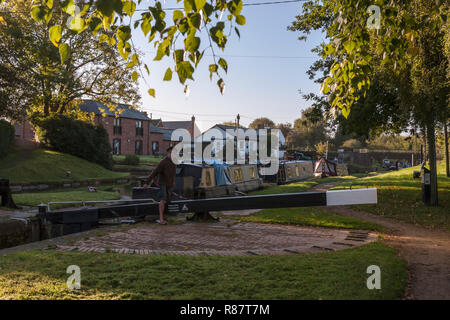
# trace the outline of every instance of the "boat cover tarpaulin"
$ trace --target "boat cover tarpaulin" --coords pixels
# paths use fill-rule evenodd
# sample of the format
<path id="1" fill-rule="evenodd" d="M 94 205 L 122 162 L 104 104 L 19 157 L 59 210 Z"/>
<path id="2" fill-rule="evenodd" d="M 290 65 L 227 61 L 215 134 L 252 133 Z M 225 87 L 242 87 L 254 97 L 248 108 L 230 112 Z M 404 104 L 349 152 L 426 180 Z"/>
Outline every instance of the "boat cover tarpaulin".
<path id="1" fill-rule="evenodd" d="M 337 174 L 336 163 L 335 163 L 324 158 L 320 158 L 315 164 L 314 171 L 315 174 L 320 174 L 328 176 L 337 176 Z"/>
<path id="2" fill-rule="evenodd" d="M 215 164 L 217 163 L 213 164 L 215 172 L 216 181 L 216 185 L 219 186 L 226 185 L 230 185 L 232 184 L 231 180 L 230 173 L 228 166 L 225 164 Z"/>

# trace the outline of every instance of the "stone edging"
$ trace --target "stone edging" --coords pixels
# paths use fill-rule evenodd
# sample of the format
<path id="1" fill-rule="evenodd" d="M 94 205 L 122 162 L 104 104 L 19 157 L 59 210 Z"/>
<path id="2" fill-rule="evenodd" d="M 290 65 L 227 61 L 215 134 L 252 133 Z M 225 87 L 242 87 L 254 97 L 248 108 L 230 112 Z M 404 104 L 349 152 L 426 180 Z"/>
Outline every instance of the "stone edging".
<path id="1" fill-rule="evenodd" d="M 50 189 L 67 188 L 77 188 L 83 186 L 98 186 L 102 184 L 107 184 L 111 183 L 118 184 L 125 184 L 134 180 L 131 178 L 121 178 L 119 179 L 113 179 L 101 180 L 89 181 L 67 182 L 47 183 L 43 183 L 32 185 L 34 184 L 12 185 L 10 186 L 11 192 L 16 193 L 32 191 L 41 191 Z"/>

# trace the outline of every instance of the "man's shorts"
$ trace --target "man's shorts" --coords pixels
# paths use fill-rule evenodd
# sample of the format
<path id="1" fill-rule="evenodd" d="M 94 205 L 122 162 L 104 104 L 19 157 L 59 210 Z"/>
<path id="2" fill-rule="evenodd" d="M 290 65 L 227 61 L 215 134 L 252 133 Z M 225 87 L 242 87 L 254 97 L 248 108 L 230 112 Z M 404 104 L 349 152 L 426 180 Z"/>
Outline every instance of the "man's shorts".
<path id="1" fill-rule="evenodd" d="M 159 201 L 164 200 L 170 202 L 172 192 L 173 188 L 172 187 L 168 187 L 165 185 L 160 185 L 159 188 L 160 188 L 157 196 Z"/>

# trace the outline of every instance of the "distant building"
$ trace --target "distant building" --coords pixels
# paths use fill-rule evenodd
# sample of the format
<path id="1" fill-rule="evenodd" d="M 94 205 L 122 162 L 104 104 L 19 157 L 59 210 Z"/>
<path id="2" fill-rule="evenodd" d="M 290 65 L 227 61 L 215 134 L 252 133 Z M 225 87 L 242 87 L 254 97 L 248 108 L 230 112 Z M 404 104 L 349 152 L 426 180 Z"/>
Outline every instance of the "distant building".
<path id="1" fill-rule="evenodd" d="M 108 107 L 101 102 L 89 100 L 85 100 L 79 107 L 81 111 L 95 114 L 94 121 L 96 125 L 100 124 L 107 130 L 112 148 L 115 155 L 125 154 L 150 155 L 150 133 L 149 129 L 151 120 L 146 114 L 135 109 L 128 105 L 118 104 L 117 109 L 118 117 L 116 117 L 114 112 L 110 111 Z"/>
<path id="2" fill-rule="evenodd" d="M 191 121 L 173 121 L 163 122 L 162 119 L 152 119 L 144 112 L 134 109 L 130 105 L 118 104 L 116 110 L 112 111 L 104 104 L 100 102 L 91 100 L 84 100 L 79 106 L 81 111 L 94 114 L 94 124 L 101 125 L 107 130 L 112 149 L 113 154 L 117 155 L 124 154 L 149 155 L 155 155 L 164 154 L 168 147 L 174 145 L 176 141 L 172 141 L 171 137 L 174 130 L 179 129 L 185 129 L 195 136 L 200 134 L 200 130 L 195 123 L 195 117 L 191 117 Z M 15 122 L 15 145 L 23 148 L 28 147 L 35 147 L 39 146 L 39 142 L 36 136 L 34 127 L 26 120 L 21 123 Z"/>
<path id="3" fill-rule="evenodd" d="M 152 123 L 150 127 L 151 145 L 151 150 L 152 154 L 156 155 L 165 153 L 168 147 L 175 145 L 180 140 L 174 139 L 172 137 L 173 132 L 178 129 L 184 129 L 188 131 L 193 137 L 198 137 L 201 133 L 198 127 L 195 122 L 195 117 L 193 116 L 190 121 L 164 121 Z"/>

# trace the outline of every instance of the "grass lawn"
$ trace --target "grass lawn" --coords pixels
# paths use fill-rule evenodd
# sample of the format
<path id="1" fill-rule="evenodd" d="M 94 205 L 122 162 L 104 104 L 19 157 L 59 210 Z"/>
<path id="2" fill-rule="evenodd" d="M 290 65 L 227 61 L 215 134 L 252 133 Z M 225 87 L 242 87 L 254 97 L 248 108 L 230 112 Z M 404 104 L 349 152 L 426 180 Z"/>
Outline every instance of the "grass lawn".
<path id="1" fill-rule="evenodd" d="M 384 227 L 373 223 L 354 218 L 349 218 L 315 207 L 301 207 L 297 208 L 289 208 L 265 209 L 257 213 L 252 214 L 248 216 L 226 216 L 229 218 L 250 222 L 290 224 L 296 225 L 336 228 L 354 229 L 373 230 L 382 232 L 387 230 Z M 266 194 L 284 193 L 305 192 L 317 185 L 339 181 L 353 181 L 359 177 L 368 176 L 365 174 L 356 174 L 351 176 L 335 177 L 329 177 L 321 179 L 312 179 L 284 185 L 274 185 L 267 187 L 263 190 L 252 192 L 251 195 Z"/>
<path id="2" fill-rule="evenodd" d="M 356 179 L 360 177 L 367 176 L 367 174 L 356 174 L 349 176 L 330 177 L 322 178 L 313 178 L 293 183 L 282 185 L 271 185 L 266 187 L 262 190 L 255 191 L 250 193 L 250 195 L 260 195 L 271 194 L 288 193 L 305 192 L 317 185 L 322 184 L 329 183 L 337 181 L 343 181 L 352 180 Z"/>
<path id="3" fill-rule="evenodd" d="M 3 256 L 0 262 L 0 299 L 398 299 L 402 297 L 407 279 L 407 266 L 404 260 L 398 257 L 395 250 L 381 243 L 373 243 L 367 245 L 336 252 L 311 254 L 276 256 L 230 257 L 212 256 L 206 257 L 166 256 L 150 256 L 49 251 L 36 251 L 20 252 Z M 69 265 L 78 265 L 81 269 L 81 290 L 69 291 L 66 286 L 67 275 L 66 270 Z M 369 290 L 365 284 L 369 275 L 365 272 L 370 265 L 377 265 L 382 269 L 381 290 Z"/>
<path id="4" fill-rule="evenodd" d="M 96 192 L 88 192 L 87 187 L 83 190 L 70 190 L 51 192 L 44 192 L 28 193 L 14 194 L 13 198 L 17 205 L 36 206 L 42 203 L 54 202 L 73 201 L 90 201 L 113 200 L 118 200 L 122 196 L 117 192 L 112 192 L 99 190 Z M 51 208 L 53 209 L 65 207 L 74 207 L 77 205 L 71 204 L 66 205 L 62 204 L 60 205 L 53 205 Z"/>
<path id="5" fill-rule="evenodd" d="M 274 223 L 296 225 L 320 227 L 351 229 L 373 230 L 382 232 L 386 231 L 386 228 L 377 224 L 354 218 L 345 217 L 316 207 L 301 207 L 297 208 L 266 209 L 248 216 L 228 216 L 226 217 L 242 221 L 264 223 Z"/>
<path id="6" fill-rule="evenodd" d="M 376 214 L 393 218 L 428 227 L 450 230 L 450 178 L 445 176 L 445 163 L 442 161 L 438 168 L 439 207 L 430 207 L 422 205 L 421 184 L 421 179 L 412 179 L 413 170 L 420 170 L 420 167 L 409 168 L 391 172 L 372 177 L 367 177 L 351 181 L 354 188 L 372 186 L 378 188 L 378 205 L 362 205 L 354 206 L 354 208 Z M 348 187 L 350 183 L 344 182 L 333 189 L 340 189 Z"/>
<path id="7" fill-rule="evenodd" d="M 155 156 L 149 155 L 145 156 L 143 155 L 139 155 L 140 163 L 143 164 L 155 164 L 159 163 L 162 159 L 164 157 L 159 156 Z M 113 159 L 117 164 L 121 164 L 121 162 L 125 160 L 125 155 L 113 155 Z"/>
<path id="8" fill-rule="evenodd" d="M 30 157 L 19 162 L 15 166 L 4 168 L 0 168 L 0 177 L 5 178 L 9 178 L 12 184 L 27 183 L 38 183 L 63 182 L 80 181 L 97 180 L 116 179 L 130 176 L 129 173 L 114 172 L 106 169 L 101 166 L 70 155 L 42 149 L 37 149 L 32 153 Z M 66 171 L 71 171 L 71 177 L 66 177 Z M 7 162 L 14 160 L 12 154 Z M 4 158 L 1 163 L 6 163 Z"/>

